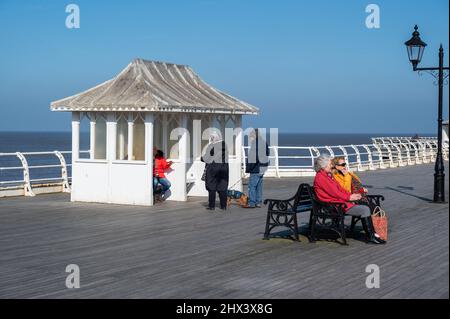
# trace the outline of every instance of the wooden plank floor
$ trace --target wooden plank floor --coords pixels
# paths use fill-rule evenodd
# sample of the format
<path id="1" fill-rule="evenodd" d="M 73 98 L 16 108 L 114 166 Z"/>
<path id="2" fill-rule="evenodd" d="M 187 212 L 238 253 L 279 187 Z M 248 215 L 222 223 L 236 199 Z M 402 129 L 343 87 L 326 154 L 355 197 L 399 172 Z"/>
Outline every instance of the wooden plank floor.
<path id="1" fill-rule="evenodd" d="M 0 298 L 439 298 L 449 298 L 449 205 L 428 203 L 432 197 L 433 165 L 426 165 L 360 173 L 372 193 L 380 193 L 386 196 L 385 206 L 390 218 L 390 242 L 384 246 L 369 245 L 356 239 L 349 239 L 349 247 L 323 241 L 311 245 L 303 235 L 300 243 L 282 239 L 262 240 L 265 220 L 265 209 L 245 210 L 234 207 L 226 212 L 206 212 L 203 198 L 191 199 L 188 203 L 168 202 L 151 208 L 101 204 L 71 203 L 67 194 L 42 195 L 32 198 L 19 198 L 0 199 Z M 285 198 L 293 193 L 300 182 L 311 182 L 310 178 L 266 179 L 265 197 Z M 81 289 L 67 289 L 65 285 L 65 266 L 76 263 L 81 269 Z M 381 288 L 368 290 L 365 285 L 366 274 L 365 269 L 368 264 L 378 264 L 381 272 Z M 304 229 L 309 218 L 307 213 L 299 219 Z"/>

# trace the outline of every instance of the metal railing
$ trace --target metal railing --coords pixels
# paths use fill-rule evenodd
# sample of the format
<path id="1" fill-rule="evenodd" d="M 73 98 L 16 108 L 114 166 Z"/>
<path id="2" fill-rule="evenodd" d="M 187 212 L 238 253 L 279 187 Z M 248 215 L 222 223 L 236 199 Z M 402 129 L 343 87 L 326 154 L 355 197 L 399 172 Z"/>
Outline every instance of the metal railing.
<path id="1" fill-rule="evenodd" d="M 434 162 L 437 150 L 437 138 L 424 138 L 414 139 L 410 137 L 377 137 L 372 139 L 373 143 L 369 144 L 326 146 L 305 146 L 301 147 L 291 146 L 270 146 L 269 166 L 265 176 L 272 177 L 283 177 L 314 176 L 314 161 L 320 154 L 326 154 L 332 157 L 343 156 L 351 169 L 355 171 L 375 170 Z M 249 146 L 243 146 L 243 173 L 245 170 L 245 162 Z M 449 149 L 447 144 L 443 148 L 443 156 L 446 161 L 449 157 Z M 246 177 L 245 173 L 241 174 Z"/>
<path id="2" fill-rule="evenodd" d="M 321 146 L 270 146 L 269 166 L 265 176 L 279 178 L 283 177 L 314 176 L 314 161 L 320 154 L 327 154 L 333 157 L 338 156 L 343 156 L 351 169 L 358 171 L 382 169 L 435 162 L 437 147 L 437 138 L 425 138 L 415 139 L 408 137 L 375 137 L 372 144 Z M 0 153 L 0 196 L 17 195 L 34 196 L 37 190 L 44 188 L 59 187 L 57 191 L 70 192 L 71 179 L 70 172 L 71 164 L 66 163 L 66 156 L 72 156 L 70 151 L 55 151 L 51 152 L 30 152 Z M 50 164 L 42 159 L 36 164 L 29 165 L 31 159 L 45 156 L 53 158 L 57 163 Z M 20 166 L 15 165 L 3 166 L 2 162 L 3 158 L 12 158 L 20 161 Z M 245 164 L 248 150 L 248 146 L 243 146 L 243 159 L 242 176 L 245 176 Z M 45 170 L 40 178 L 31 178 L 31 171 Z M 449 148 L 446 144 L 443 148 L 443 156 L 446 161 L 449 157 Z M 49 169 L 59 169 L 58 174 L 46 175 Z M 5 172 L 21 172 L 17 174 L 7 174 L 5 179 Z M 86 154 L 90 151 L 82 151 L 79 153 Z"/>
<path id="3" fill-rule="evenodd" d="M 71 155 L 71 151 L 55 151 L 51 152 L 26 152 L 4 153 L 0 153 L 0 159 L 9 158 L 8 162 L 12 163 L 14 159 L 20 162 L 21 166 L 0 166 L 0 198 L 2 193 L 9 193 L 16 195 L 35 196 L 35 192 L 32 188 L 45 187 L 51 187 L 60 186 L 62 192 L 70 192 L 70 183 L 71 177 L 68 172 L 72 164 L 67 164 L 65 156 Z M 31 178 L 31 172 L 39 170 L 46 170 L 60 168 L 60 174 L 53 174 L 40 178 Z M 43 160 L 42 157 L 52 157 L 57 160 L 57 164 L 41 163 L 48 162 L 48 159 Z M 28 160 L 40 157 L 38 165 L 30 165 Z M 10 176 L 13 176 L 13 178 L 4 177 L 3 175 L 9 172 L 13 172 Z M 89 151 L 82 151 L 79 153 L 89 153 Z M 18 171 L 19 173 L 13 174 Z"/>

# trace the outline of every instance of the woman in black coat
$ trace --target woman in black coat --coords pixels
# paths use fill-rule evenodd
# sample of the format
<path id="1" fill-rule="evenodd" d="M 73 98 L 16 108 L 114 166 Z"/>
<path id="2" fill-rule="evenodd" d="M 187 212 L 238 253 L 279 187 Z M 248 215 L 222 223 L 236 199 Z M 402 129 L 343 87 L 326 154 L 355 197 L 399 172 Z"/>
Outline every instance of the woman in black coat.
<path id="1" fill-rule="evenodd" d="M 205 169 L 206 173 L 205 184 L 209 194 L 208 199 L 208 210 L 215 210 L 216 191 L 219 195 L 220 203 L 220 209 L 225 210 L 227 206 L 227 194 L 229 178 L 228 151 L 225 141 L 221 140 L 219 136 L 216 132 L 213 132 L 210 137 L 210 143 L 201 159 L 206 164 Z"/>

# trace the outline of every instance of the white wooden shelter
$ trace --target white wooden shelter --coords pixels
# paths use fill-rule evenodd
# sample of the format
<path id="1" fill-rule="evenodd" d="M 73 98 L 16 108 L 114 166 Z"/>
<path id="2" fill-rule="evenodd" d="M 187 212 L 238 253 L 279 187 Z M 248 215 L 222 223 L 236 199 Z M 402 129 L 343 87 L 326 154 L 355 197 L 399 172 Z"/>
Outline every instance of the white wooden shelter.
<path id="1" fill-rule="evenodd" d="M 241 101 L 214 88 L 203 81 L 189 66 L 136 59 L 114 78 L 81 93 L 51 103 L 51 111 L 72 111 L 72 170 L 71 201 L 79 201 L 143 205 L 153 205 L 152 173 L 153 167 L 153 147 L 163 150 L 167 157 L 174 162 L 172 170 L 166 175 L 172 184 L 168 199 L 173 200 L 186 201 L 188 196 L 207 196 L 202 179 L 204 164 L 199 160 L 209 135 L 207 129 L 212 126 L 224 136 L 226 128 L 234 128 L 233 145 L 229 145 L 230 153 L 230 186 L 238 190 L 242 190 L 241 175 L 243 132 L 241 127 L 242 115 L 254 115 L 258 113 L 258 108 Z M 90 158 L 80 158 L 80 121 L 86 117 L 90 123 Z"/>

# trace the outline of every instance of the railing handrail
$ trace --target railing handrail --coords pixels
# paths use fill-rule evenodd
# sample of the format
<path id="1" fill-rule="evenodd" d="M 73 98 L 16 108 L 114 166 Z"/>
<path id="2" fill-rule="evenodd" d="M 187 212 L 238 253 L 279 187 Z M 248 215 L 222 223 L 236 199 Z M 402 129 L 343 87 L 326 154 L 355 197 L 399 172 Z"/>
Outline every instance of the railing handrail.
<path id="1" fill-rule="evenodd" d="M 270 148 L 268 175 L 277 177 L 290 176 L 298 176 L 302 174 L 313 174 L 314 160 L 321 154 L 329 154 L 333 156 L 344 156 L 349 167 L 358 171 L 380 169 L 384 168 L 428 163 L 435 160 L 437 149 L 437 139 L 433 137 L 421 137 L 417 139 L 409 137 L 373 137 L 372 143 L 356 144 L 309 146 L 287 146 L 271 145 Z M 70 192 L 69 182 L 71 178 L 68 173 L 68 169 L 72 165 L 66 163 L 64 156 L 73 153 L 69 151 L 42 151 L 28 152 L 0 153 L 0 157 L 17 157 L 21 162 L 22 166 L 14 166 L 0 167 L 0 172 L 5 171 L 23 170 L 23 180 L 12 180 L 0 181 L 0 192 L 3 185 L 11 185 L 15 187 L 23 187 L 25 195 L 34 197 L 33 188 L 34 183 L 47 181 L 63 186 L 63 191 Z M 30 178 L 30 170 L 48 169 L 46 168 L 61 168 L 61 175 L 56 177 Z M 58 157 L 60 163 L 29 165 L 27 159 L 34 156 L 44 156 L 46 155 Z M 241 175 L 245 177 L 245 161 L 247 157 L 246 151 L 250 147 L 247 145 L 242 147 L 242 168 Z M 443 148 L 444 159 L 448 160 L 449 148 L 447 144 Z M 291 154 L 283 154 L 284 150 L 289 150 Z M 89 150 L 84 150 L 79 153 L 89 153 Z M 290 165 L 283 162 L 290 160 Z"/>

